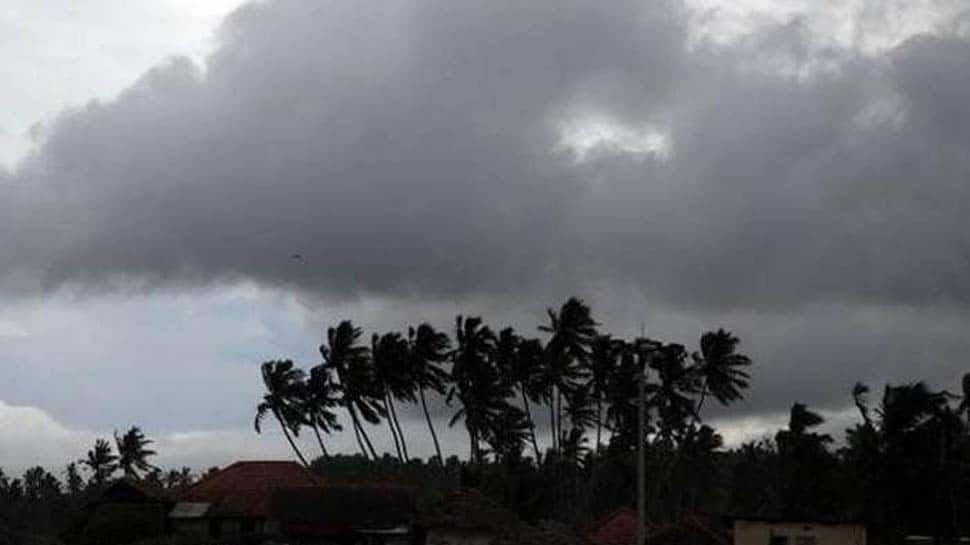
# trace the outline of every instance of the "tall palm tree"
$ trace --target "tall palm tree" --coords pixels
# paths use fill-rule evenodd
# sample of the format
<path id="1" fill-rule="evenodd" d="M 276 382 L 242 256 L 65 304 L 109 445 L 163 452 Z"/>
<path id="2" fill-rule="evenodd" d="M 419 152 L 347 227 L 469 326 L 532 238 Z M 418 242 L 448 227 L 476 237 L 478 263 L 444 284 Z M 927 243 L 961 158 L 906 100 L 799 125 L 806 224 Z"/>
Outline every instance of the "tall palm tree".
<path id="1" fill-rule="evenodd" d="M 337 327 L 329 328 L 327 334 L 327 344 L 321 345 L 320 350 L 325 366 L 334 370 L 340 383 L 344 405 L 350 414 L 359 446 L 366 457 L 368 453 L 375 461 L 378 457 L 361 420 L 377 425 L 385 414 L 381 401 L 382 395 L 374 380 L 373 365 L 370 350 L 358 342 L 363 332 L 347 319 L 339 323 Z"/>
<path id="2" fill-rule="evenodd" d="M 562 433 L 562 398 L 564 393 L 568 393 L 584 375 L 586 362 L 589 357 L 591 344 L 596 335 L 596 324 L 591 315 L 590 308 L 577 298 L 572 297 L 563 304 L 558 311 L 547 309 L 549 323 L 539 327 L 539 330 L 550 335 L 545 348 L 545 369 L 547 373 L 546 380 L 548 389 L 547 400 L 550 406 L 550 422 L 553 433 L 553 448 L 557 451 Z"/>
<path id="3" fill-rule="evenodd" d="M 469 435 L 471 459 L 474 463 L 481 463 L 483 459 L 480 442 L 486 438 L 493 420 L 504 408 L 505 397 L 502 393 L 501 378 L 494 360 L 497 339 L 491 329 L 483 325 L 481 318 L 457 316 L 456 321 L 456 346 L 452 353 L 452 385 L 447 398 L 448 403 L 457 398 L 461 405 L 448 424 L 453 425 L 463 419 Z"/>
<path id="4" fill-rule="evenodd" d="M 402 399 L 406 401 L 415 401 L 412 384 L 408 375 L 408 343 L 398 332 L 381 335 L 373 334 L 371 347 L 375 382 L 382 391 L 382 400 L 384 411 L 388 416 L 387 422 L 394 441 L 398 457 L 402 462 L 406 462 L 409 458 L 404 436 L 399 423 L 393 399 Z"/>
<path id="5" fill-rule="evenodd" d="M 745 369 L 752 364 L 750 358 L 736 351 L 741 340 L 723 329 L 719 329 L 715 332 L 708 332 L 703 334 L 700 341 L 700 351 L 693 354 L 694 363 L 701 382 L 701 394 L 695 409 L 695 423 L 699 418 L 701 409 L 707 396 L 712 395 L 722 406 L 743 398 L 743 391 L 749 387 L 749 375 Z"/>
<path id="6" fill-rule="evenodd" d="M 295 367 L 291 360 L 274 360 L 265 362 L 260 366 L 265 392 L 257 407 L 254 425 L 256 433 L 261 433 L 262 420 L 271 413 L 276 419 L 293 451 L 304 466 L 310 467 L 294 440 L 294 436 L 298 436 L 300 427 L 305 423 L 306 417 L 300 395 L 304 389 L 305 376 L 303 371 Z"/>
<path id="7" fill-rule="evenodd" d="M 148 462 L 148 458 L 155 455 L 155 451 L 147 447 L 154 442 L 147 438 L 139 427 L 133 426 L 122 435 L 115 432 L 114 437 L 118 453 L 118 466 L 124 473 L 125 477 L 129 478 L 138 479 L 140 471 L 148 471 L 157 468 Z"/>
<path id="8" fill-rule="evenodd" d="M 522 406 L 529 431 L 529 440 L 534 451 L 536 463 L 541 464 L 541 453 L 536 438 L 535 425 L 531 410 L 530 400 L 534 403 L 540 403 L 544 396 L 542 371 L 543 357 L 543 345 L 538 339 L 524 339 L 516 335 L 510 327 L 500 331 L 497 349 L 497 361 L 503 375 L 508 382 L 511 389 L 518 389 L 521 397 Z"/>
<path id="9" fill-rule="evenodd" d="M 652 406 L 657 409 L 660 439 L 669 443 L 682 436 L 688 427 L 695 412 L 695 405 L 691 397 L 699 388 L 699 377 L 687 363 L 688 353 L 683 345 L 671 343 L 659 345 L 650 360 L 649 365 L 656 373 L 658 381 L 647 385 L 646 389 Z"/>
<path id="10" fill-rule="evenodd" d="M 423 323 L 416 328 L 410 327 L 408 333 L 408 361 L 407 365 L 410 382 L 418 394 L 426 420 L 434 445 L 439 465 L 444 463 L 438 439 L 427 406 L 425 391 L 431 391 L 443 396 L 447 392 L 448 374 L 439 366 L 448 359 L 451 342 L 446 334 L 435 330 L 430 324 Z"/>
<path id="11" fill-rule="evenodd" d="M 328 435 L 334 431 L 339 431 L 343 429 L 334 410 L 341 403 L 339 386 L 333 381 L 332 376 L 327 368 L 318 365 L 311 368 L 309 378 L 306 384 L 303 401 L 307 420 L 315 435 L 322 454 L 325 458 L 330 457 L 321 436 L 321 432 Z"/>
<path id="12" fill-rule="evenodd" d="M 107 440 L 99 438 L 92 449 L 88 450 L 86 457 L 80 460 L 79 463 L 85 466 L 92 472 L 91 481 L 95 486 L 99 487 L 103 486 L 106 481 L 117 468 L 116 462 L 118 458 L 114 453 L 111 445 Z"/>
<path id="13" fill-rule="evenodd" d="M 624 348 L 624 343 L 611 337 L 611 335 L 598 335 L 593 341 L 590 348 L 589 369 L 589 380 L 590 394 L 596 407 L 596 441 L 595 448 L 597 452 L 601 449 L 601 435 L 603 424 L 603 406 L 607 393 L 609 380 L 615 371 L 617 367 Z"/>

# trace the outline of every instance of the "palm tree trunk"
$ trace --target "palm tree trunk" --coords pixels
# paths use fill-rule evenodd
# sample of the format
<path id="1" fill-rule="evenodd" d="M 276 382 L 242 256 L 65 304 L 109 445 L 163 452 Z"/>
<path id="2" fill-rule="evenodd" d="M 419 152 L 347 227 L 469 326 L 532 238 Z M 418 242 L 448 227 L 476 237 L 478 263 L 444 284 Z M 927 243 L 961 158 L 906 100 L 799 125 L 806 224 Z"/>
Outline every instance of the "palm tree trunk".
<path id="1" fill-rule="evenodd" d="M 385 390 L 383 401 L 388 426 L 391 432 L 396 452 L 398 458 L 402 463 L 404 460 L 400 444 L 391 414 L 388 400 L 389 396 Z"/>
<path id="2" fill-rule="evenodd" d="M 285 436 L 291 447 L 301 462 L 305 467 L 309 468 L 309 465 L 301 452 L 295 443 L 290 433 L 288 428 L 281 417 L 278 412 L 274 410 L 274 415 L 281 426 Z"/>
<path id="3" fill-rule="evenodd" d="M 549 400 L 550 419 L 550 423 L 552 438 L 552 448 L 553 452 L 558 452 L 558 441 L 556 429 L 556 415 L 554 399 L 555 400 L 554 386 L 550 391 Z"/>
<path id="4" fill-rule="evenodd" d="M 372 443 L 369 438 L 364 427 L 363 422 L 358 422 L 359 427 L 361 435 L 371 454 L 374 460 L 378 460 L 378 457 Z"/>
<path id="5" fill-rule="evenodd" d="M 556 413 L 557 439 L 561 451 L 562 448 L 562 396 L 561 391 L 557 386 L 556 393 L 556 406 L 557 404 Z"/>
<path id="6" fill-rule="evenodd" d="M 391 415 L 395 427 L 396 427 L 398 436 L 400 440 L 401 446 L 403 453 L 403 460 L 405 463 L 409 461 L 410 457 L 407 448 L 405 437 L 398 418 L 395 405 L 392 397 L 389 394 L 388 401 Z"/>
<path id="7" fill-rule="evenodd" d="M 351 416 L 356 437 L 360 448 L 365 458 L 370 458 L 370 457 L 362 439 L 363 435 L 362 434 L 363 430 L 355 409 L 351 403 L 347 403 L 347 409 Z M 376 460 L 376 455 L 371 459 Z"/>
<path id="8" fill-rule="evenodd" d="M 530 428 L 530 438 L 536 457 L 536 464 L 541 466 L 541 457 L 536 438 L 535 427 L 528 398 L 524 390 L 520 387 L 523 402 L 523 406 L 527 416 Z"/>
<path id="9" fill-rule="evenodd" d="M 426 402 L 423 388 L 419 388 L 420 400 L 433 441 L 438 458 L 439 464 L 444 465 L 444 461 L 441 452 L 439 442 L 430 417 Z"/>
<path id="10" fill-rule="evenodd" d="M 329 455 L 322 440 L 321 435 L 319 431 L 319 428 L 315 422 L 313 422 L 312 426 L 322 454 L 323 458 L 329 458 Z"/>
<path id="11" fill-rule="evenodd" d="M 596 400 L 597 406 L 597 421 L 596 444 L 596 453 L 598 454 L 601 449 L 601 441 L 602 419 L 602 398 L 598 395 Z"/>
<path id="12" fill-rule="evenodd" d="M 358 445 L 363 455 L 366 459 L 371 459 L 362 440 L 357 423 L 353 421 L 352 425 Z"/>

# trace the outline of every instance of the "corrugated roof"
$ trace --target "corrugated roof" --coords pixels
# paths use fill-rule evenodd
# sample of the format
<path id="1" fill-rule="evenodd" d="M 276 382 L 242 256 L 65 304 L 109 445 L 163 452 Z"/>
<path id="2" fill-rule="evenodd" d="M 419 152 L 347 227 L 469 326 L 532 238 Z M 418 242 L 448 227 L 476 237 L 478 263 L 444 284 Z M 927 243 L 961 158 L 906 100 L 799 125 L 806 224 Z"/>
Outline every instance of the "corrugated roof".
<path id="1" fill-rule="evenodd" d="M 168 516 L 169 518 L 178 519 L 201 518 L 206 514 L 211 505 L 210 503 L 200 502 L 179 502 L 173 507 Z"/>

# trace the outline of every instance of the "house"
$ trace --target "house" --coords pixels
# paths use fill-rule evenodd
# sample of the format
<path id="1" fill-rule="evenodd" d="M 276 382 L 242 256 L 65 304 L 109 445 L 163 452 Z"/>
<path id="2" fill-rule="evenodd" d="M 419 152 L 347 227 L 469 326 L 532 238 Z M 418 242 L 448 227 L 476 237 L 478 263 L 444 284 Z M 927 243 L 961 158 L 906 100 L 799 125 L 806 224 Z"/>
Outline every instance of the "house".
<path id="1" fill-rule="evenodd" d="M 266 534 L 267 512 L 270 495 L 283 488 L 323 486 L 323 480 L 295 462 L 283 461 L 243 461 L 234 463 L 183 489 L 177 496 L 177 502 L 169 513 L 168 518 L 172 532 L 177 535 L 205 538 L 233 539 Z"/>
<path id="2" fill-rule="evenodd" d="M 636 542 L 638 519 L 638 513 L 632 509 L 617 509 L 593 524 L 588 533 L 588 540 L 595 545 L 632 545 Z"/>
<path id="3" fill-rule="evenodd" d="M 646 537 L 649 545 L 730 545 L 730 538 L 704 518 L 697 515 L 688 515 L 675 524 L 649 525 L 646 529 Z M 595 545 L 635 545 L 637 537 L 638 514 L 634 509 L 618 509 L 593 524 L 587 535 L 589 541 Z"/>
<path id="4" fill-rule="evenodd" d="M 261 542 L 268 540 L 284 542 L 292 545 L 337 543 L 341 544 L 386 545 L 409 542 L 411 538 L 414 507 L 412 490 L 401 487 L 352 486 L 329 483 L 294 462 L 237 462 L 182 490 L 168 515 L 169 525 L 174 536 L 187 540 L 209 541 L 216 540 L 225 543 Z"/>
<path id="5" fill-rule="evenodd" d="M 118 545 L 165 535 L 167 530 L 167 515 L 174 502 L 162 491 L 132 480 L 123 479 L 114 482 L 108 486 L 94 499 L 88 502 L 75 522 L 64 533 L 62 537 L 66 542 L 79 545 Z"/>
<path id="6" fill-rule="evenodd" d="M 418 523 L 425 537 L 425 545 L 490 545 L 516 542 L 525 528 L 523 524 L 513 512 L 500 506 L 476 490 L 470 489 L 462 489 L 450 495 L 430 508 L 427 513 L 420 517 Z"/>
<path id="7" fill-rule="evenodd" d="M 837 521 L 802 521 L 760 518 L 733 518 L 733 545 L 866 545 L 867 534 L 865 525 L 860 523 Z"/>

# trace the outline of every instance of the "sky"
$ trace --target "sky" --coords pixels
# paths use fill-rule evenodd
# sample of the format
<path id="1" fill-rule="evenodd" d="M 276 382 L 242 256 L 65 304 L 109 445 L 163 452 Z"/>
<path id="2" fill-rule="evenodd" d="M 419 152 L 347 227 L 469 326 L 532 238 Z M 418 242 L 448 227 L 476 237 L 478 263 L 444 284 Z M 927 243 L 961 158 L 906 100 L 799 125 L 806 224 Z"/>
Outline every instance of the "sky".
<path id="1" fill-rule="evenodd" d="M 604 329 L 623 336 L 647 335 L 695 347 L 702 332 L 721 326 L 737 334 L 754 362 L 752 388 L 745 402 L 710 413 L 729 445 L 775 432 L 795 400 L 819 409 L 836 432 L 852 422 L 851 386 L 920 380 L 954 390 L 967 366 L 970 289 L 967 283 L 970 175 L 970 2 L 681 0 L 452 3 L 428 0 L 394 0 L 380 5 L 334 0 L 77 2 L 11 0 L 0 8 L 0 153 L 0 465 L 12 472 L 37 463 L 56 467 L 81 456 L 95 439 L 137 423 L 157 442 L 159 465 L 203 468 L 240 459 L 289 457 L 278 431 L 252 432 L 261 361 L 285 357 L 312 366 L 325 328 L 346 317 L 375 332 L 426 320 L 447 328 L 457 313 L 480 314 L 492 325 L 535 331 L 547 309 L 575 294 L 590 303 Z M 464 454 L 463 431 L 445 429 L 445 408 L 436 408 L 448 450 Z M 405 426 L 423 434 L 419 415 L 410 412 Z M 337 436 L 334 446 L 351 452 L 352 437 Z"/>

